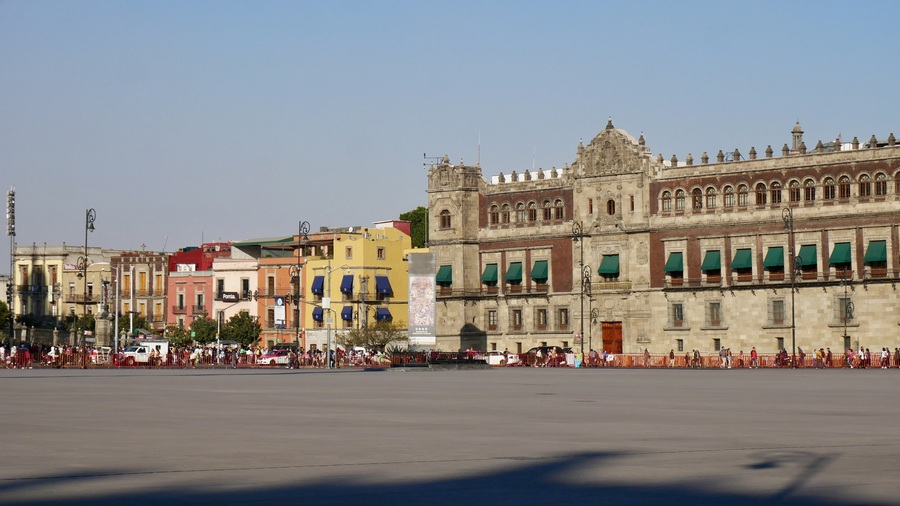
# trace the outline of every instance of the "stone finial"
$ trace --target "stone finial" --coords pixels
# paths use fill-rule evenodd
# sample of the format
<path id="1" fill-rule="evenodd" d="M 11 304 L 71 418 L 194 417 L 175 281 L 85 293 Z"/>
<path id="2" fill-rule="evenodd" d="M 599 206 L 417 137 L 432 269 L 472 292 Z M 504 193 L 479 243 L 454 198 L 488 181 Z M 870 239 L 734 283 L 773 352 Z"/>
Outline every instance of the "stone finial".
<path id="1" fill-rule="evenodd" d="M 663 158 L 662 154 L 659 154 L 657 158 L 657 160 L 658 164 L 662 165 L 663 163 Z"/>
<path id="2" fill-rule="evenodd" d="M 707 152 L 704 151 L 701 156 L 701 164 L 705 165 L 709 163 L 709 157 L 707 153 Z"/>
<path id="3" fill-rule="evenodd" d="M 608 119 L 608 122 L 605 128 L 607 130 L 612 130 L 615 128 L 611 119 L 611 115 Z"/>
<path id="4" fill-rule="evenodd" d="M 786 157 L 787 156 L 789 155 L 790 151 L 788 147 L 787 143 L 785 143 L 782 149 L 782 156 Z"/>
<path id="5" fill-rule="evenodd" d="M 530 171 L 526 169 L 525 173 L 524 174 L 524 179 L 525 181 L 529 181 L 533 179 L 532 178 Z"/>
<path id="6" fill-rule="evenodd" d="M 511 175 L 510 176 L 510 180 L 511 182 L 515 182 L 518 181 L 518 176 L 516 172 L 517 171 L 512 171 Z"/>
<path id="7" fill-rule="evenodd" d="M 851 142 L 851 146 L 853 150 L 858 150 L 860 146 L 860 144 L 858 139 L 855 135 Z"/>
<path id="8" fill-rule="evenodd" d="M 766 151 L 765 149 L 765 154 L 766 158 L 772 158 L 774 153 L 773 149 L 771 145 L 768 145 Z"/>
<path id="9" fill-rule="evenodd" d="M 692 166 L 694 161 L 691 153 L 688 153 L 687 157 L 686 158 L 686 163 L 688 166 Z"/>
<path id="10" fill-rule="evenodd" d="M 841 151 L 842 148 L 840 136 L 834 140 L 834 151 L 837 152 Z"/>
<path id="11" fill-rule="evenodd" d="M 582 154 L 584 150 L 583 139 L 580 139 L 579 141 L 578 150 L 578 154 L 580 155 Z"/>
<path id="12" fill-rule="evenodd" d="M 799 146 L 799 150 L 800 154 L 806 154 L 807 152 L 807 148 L 805 144 L 805 142 L 801 142 Z"/>
<path id="13" fill-rule="evenodd" d="M 751 147 L 751 148 L 749 152 L 749 156 L 750 160 L 756 160 L 757 158 L 757 153 L 755 149 L 755 147 Z"/>
<path id="14" fill-rule="evenodd" d="M 442 157 L 441 164 L 446 165 L 448 165 L 450 162 L 449 156 L 446 154 Z"/>
<path id="15" fill-rule="evenodd" d="M 870 149 L 872 149 L 877 148 L 878 144 L 877 137 L 873 134 L 870 139 L 869 142 Z"/>
<path id="16" fill-rule="evenodd" d="M 462 167 L 464 167 L 465 166 L 463 158 L 460 158 L 459 166 Z"/>
<path id="17" fill-rule="evenodd" d="M 558 172 L 554 165 L 551 170 L 550 177 L 555 179 L 556 178 L 558 177 Z"/>
<path id="18" fill-rule="evenodd" d="M 891 132 L 887 140 L 887 145 L 892 147 L 895 146 L 896 142 L 895 135 L 892 133 Z"/>
<path id="19" fill-rule="evenodd" d="M 643 133 L 642 131 L 638 140 L 638 144 L 641 146 L 645 146 L 645 139 Z"/>
<path id="20" fill-rule="evenodd" d="M 725 158 L 724 154 L 722 150 L 719 150 L 716 157 L 718 163 L 723 163 Z"/>
<path id="21" fill-rule="evenodd" d="M 542 180 L 545 178 L 544 171 L 543 169 L 542 169 L 537 172 L 537 178 L 538 180 Z"/>
<path id="22" fill-rule="evenodd" d="M 815 147 L 815 152 L 818 153 L 823 153 L 824 151 L 824 145 L 821 140 L 818 140 L 818 141 Z"/>
<path id="23" fill-rule="evenodd" d="M 736 147 L 735 150 L 733 152 L 733 161 L 740 161 L 741 159 L 741 155 L 738 149 Z"/>
<path id="24" fill-rule="evenodd" d="M 503 173 L 501 172 L 498 177 L 498 182 L 500 183 L 504 183 L 505 181 L 505 177 Z"/>
<path id="25" fill-rule="evenodd" d="M 672 167 L 677 167 L 678 163 L 678 159 L 677 159 L 676 155 L 673 154 L 670 160 Z"/>

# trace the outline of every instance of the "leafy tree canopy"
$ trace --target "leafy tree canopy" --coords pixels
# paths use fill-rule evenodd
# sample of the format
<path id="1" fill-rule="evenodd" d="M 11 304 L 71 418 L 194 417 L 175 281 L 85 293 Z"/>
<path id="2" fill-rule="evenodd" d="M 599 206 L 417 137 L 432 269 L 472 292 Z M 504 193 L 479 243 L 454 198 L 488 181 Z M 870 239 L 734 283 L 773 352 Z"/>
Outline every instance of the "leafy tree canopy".
<path id="1" fill-rule="evenodd" d="M 0 323 L 2 323 L 4 329 L 8 327 L 10 318 L 12 317 L 12 314 L 8 307 L 6 303 L 0 300 Z"/>
<path id="2" fill-rule="evenodd" d="M 360 346 L 372 350 L 384 350 L 389 343 L 396 343 L 409 341 L 405 325 L 392 321 L 382 320 L 371 324 L 367 327 L 355 328 L 348 331 L 338 338 L 338 343 L 342 345 L 346 348 Z"/>
<path id="3" fill-rule="evenodd" d="M 416 209 L 400 214 L 399 219 L 410 222 L 411 230 L 411 244 L 413 248 L 425 247 L 427 241 L 428 221 L 428 208 L 419 205 Z"/>
<path id="4" fill-rule="evenodd" d="M 173 325 L 166 326 L 165 334 L 168 341 L 173 344 L 178 345 L 184 345 L 189 344 L 193 341 L 188 333 L 183 326 Z"/>
<path id="5" fill-rule="evenodd" d="M 232 340 L 237 342 L 246 347 L 257 344 L 261 330 L 259 323 L 257 318 L 250 316 L 248 312 L 241 311 L 234 315 L 223 325 L 222 332 L 222 339 Z"/>
<path id="6" fill-rule="evenodd" d="M 201 344 L 207 344 L 216 340 L 217 326 L 217 322 L 209 317 L 205 312 L 202 315 L 194 319 L 190 326 L 190 330 L 193 335 L 193 340 Z"/>

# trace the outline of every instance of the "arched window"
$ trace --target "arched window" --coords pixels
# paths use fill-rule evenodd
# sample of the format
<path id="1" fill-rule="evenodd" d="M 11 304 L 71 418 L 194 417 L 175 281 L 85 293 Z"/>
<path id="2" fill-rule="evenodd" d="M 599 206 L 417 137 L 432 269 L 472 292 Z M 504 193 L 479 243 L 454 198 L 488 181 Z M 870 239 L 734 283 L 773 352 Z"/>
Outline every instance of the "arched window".
<path id="1" fill-rule="evenodd" d="M 671 193 L 668 191 L 664 191 L 662 195 L 661 201 L 662 205 L 662 212 L 670 212 L 672 209 Z"/>
<path id="2" fill-rule="evenodd" d="M 900 172 L 899 172 L 895 174 L 894 178 L 895 186 L 894 193 L 896 194 L 900 194 Z"/>
<path id="3" fill-rule="evenodd" d="M 548 200 L 543 201 L 543 221 L 550 221 L 552 218 L 552 203 Z"/>
<path id="4" fill-rule="evenodd" d="M 554 204 L 554 218 L 557 220 L 562 220 L 565 218 L 563 201 L 561 199 L 557 199 Z"/>
<path id="5" fill-rule="evenodd" d="M 747 207 L 748 203 L 748 186 L 744 184 L 740 184 L 738 188 L 738 207 Z"/>
<path id="6" fill-rule="evenodd" d="M 770 189 L 771 205 L 777 205 L 781 204 L 782 200 L 782 188 L 780 182 L 775 182 L 771 183 Z"/>
<path id="7" fill-rule="evenodd" d="M 850 180 L 848 176 L 843 176 L 839 178 L 838 187 L 838 194 L 840 199 L 845 200 L 850 198 L 851 192 L 851 185 Z"/>
<path id="8" fill-rule="evenodd" d="M 516 206 L 516 223 L 524 223 L 526 215 L 525 210 L 525 203 L 518 203 Z"/>
<path id="9" fill-rule="evenodd" d="M 685 205 L 685 191 L 681 189 L 675 191 L 675 211 L 684 211 Z"/>
<path id="10" fill-rule="evenodd" d="M 537 222 L 537 208 L 536 203 L 533 201 L 528 203 L 528 221 L 532 223 Z"/>
<path id="11" fill-rule="evenodd" d="M 614 200 L 613 199 L 609 199 L 606 204 L 607 210 L 607 214 L 612 216 L 616 214 L 616 204 Z"/>
<path id="12" fill-rule="evenodd" d="M 501 223 L 504 224 L 509 224 L 510 222 L 510 208 L 509 204 L 503 204 L 501 208 Z"/>
<path id="13" fill-rule="evenodd" d="M 789 202 L 799 202 L 801 199 L 800 183 L 796 180 L 792 180 L 789 184 Z"/>
<path id="14" fill-rule="evenodd" d="M 812 179 L 807 179 L 804 183 L 805 201 L 810 202 L 815 201 L 816 197 L 816 182 Z"/>
<path id="15" fill-rule="evenodd" d="M 709 187 L 706 191 L 706 205 L 707 209 L 715 209 L 717 205 L 717 195 L 715 187 Z"/>
<path id="16" fill-rule="evenodd" d="M 823 181 L 823 198 L 826 200 L 834 200 L 836 193 L 836 188 L 835 183 L 833 178 L 829 177 Z"/>
<path id="17" fill-rule="evenodd" d="M 496 205 L 491 205 L 489 212 L 489 221 L 490 225 L 497 225 L 499 222 L 499 207 Z"/>
<path id="18" fill-rule="evenodd" d="M 441 229 L 447 229 L 451 228 L 452 223 L 451 222 L 451 216 L 450 211 L 445 209 L 441 211 L 439 215 L 440 219 L 439 221 Z"/>
<path id="19" fill-rule="evenodd" d="M 734 207 L 734 191 L 733 187 L 729 185 L 725 187 L 723 191 L 724 197 L 724 208 L 730 208 Z"/>
<path id="20" fill-rule="evenodd" d="M 756 186 L 756 205 L 761 206 L 765 205 L 767 201 L 767 189 L 765 183 L 758 183 Z"/>
<path id="21" fill-rule="evenodd" d="M 703 206 L 703 194 L 701 188 L 696 188 L 692 190 L 692 209 L 696 211 L 697 210 L 701 210 Z"/>
<path id="22" fill-rule="evenodd" d="M 864 174 L 859 177 L 859 197 L 865 198 L 871 196 L 871 185 L 870 176 Z"/>
<path id="23" fill-rule="evenodd" d="M 875 179 L 875 192 L 876 196 L 883 196 L 887 195 L 887 176 L 883 173 L 877 173 Z"/>

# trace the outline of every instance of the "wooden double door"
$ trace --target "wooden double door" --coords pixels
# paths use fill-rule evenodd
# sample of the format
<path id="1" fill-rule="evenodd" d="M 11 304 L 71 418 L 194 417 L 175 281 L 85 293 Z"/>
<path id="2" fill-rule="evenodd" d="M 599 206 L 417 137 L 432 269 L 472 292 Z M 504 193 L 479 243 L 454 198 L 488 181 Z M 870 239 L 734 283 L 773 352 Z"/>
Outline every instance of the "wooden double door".
<path id="1" fill-rule="evenodd" d="M 602 336 L 603 350 L 604 350 L 611 354 L 621 354 L 623 349 L 622 340 L 622 322 L 602 322 Z"/>

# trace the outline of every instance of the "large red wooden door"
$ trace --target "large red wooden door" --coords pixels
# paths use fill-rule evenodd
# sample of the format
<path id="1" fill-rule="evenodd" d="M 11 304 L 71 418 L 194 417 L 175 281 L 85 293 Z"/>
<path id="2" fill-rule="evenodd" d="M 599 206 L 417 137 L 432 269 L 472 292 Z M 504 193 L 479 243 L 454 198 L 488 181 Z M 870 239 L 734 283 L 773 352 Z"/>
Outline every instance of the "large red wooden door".
<path id="1" fill-rule="evenodd" d="M 602 322 L 602 333 L 603 349 L 612 354 L 621 354 L 623 349 L 622 344 L 622 322 Z"/>

